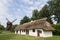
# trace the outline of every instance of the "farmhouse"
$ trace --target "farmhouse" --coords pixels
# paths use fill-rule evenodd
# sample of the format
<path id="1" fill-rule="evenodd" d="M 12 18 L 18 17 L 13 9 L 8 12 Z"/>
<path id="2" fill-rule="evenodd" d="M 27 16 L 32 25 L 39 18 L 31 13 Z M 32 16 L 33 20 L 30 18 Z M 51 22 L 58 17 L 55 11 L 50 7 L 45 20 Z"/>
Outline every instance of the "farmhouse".
<path id="1" fill-rule="evenodd" d="M 18 25 L 15 29 L 15 34 L 28 35 L 33 36 L 46 37 L 52 37 L 53 36 L 52 31 L 55 30 L 51 25 L 48 21 L 47 23 L 47 18 L 43 18 L 38 20 L 37 20 L 26 23 L 25 23 L 22 25 Z"/>

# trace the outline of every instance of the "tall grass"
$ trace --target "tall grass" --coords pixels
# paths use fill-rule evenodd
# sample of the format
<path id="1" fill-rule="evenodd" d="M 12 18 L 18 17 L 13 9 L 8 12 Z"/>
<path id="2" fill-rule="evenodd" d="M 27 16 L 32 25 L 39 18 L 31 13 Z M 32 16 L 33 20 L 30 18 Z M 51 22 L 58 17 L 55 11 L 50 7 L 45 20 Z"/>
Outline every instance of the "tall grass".
<path id="1" fill-rule="evenodd" d="M 45 38 L 38 37 L 26 36 L 27 35 L 23 36 L 25 35 L 20 35 L 12 33 L 8 31 L 4 31 L 4 32 L 0 34 L 0 40 L 60 40 L 60 36 L 56 36 Z"/>

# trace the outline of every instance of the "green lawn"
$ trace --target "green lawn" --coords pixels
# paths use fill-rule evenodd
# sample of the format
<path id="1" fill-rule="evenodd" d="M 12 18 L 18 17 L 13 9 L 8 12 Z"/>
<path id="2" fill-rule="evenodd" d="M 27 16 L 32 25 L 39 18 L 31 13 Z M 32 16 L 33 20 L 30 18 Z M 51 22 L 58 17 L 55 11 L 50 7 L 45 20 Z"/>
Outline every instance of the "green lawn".
<path id="1" fill-rule="evenodd" d="M 60 36 L 55 36 L 47 38 L 35 37 L 27 36 L 19 35 L 6 31 L 2 32 L 4 33 L 0 33 L 0 40 L 60 40 Z"/>

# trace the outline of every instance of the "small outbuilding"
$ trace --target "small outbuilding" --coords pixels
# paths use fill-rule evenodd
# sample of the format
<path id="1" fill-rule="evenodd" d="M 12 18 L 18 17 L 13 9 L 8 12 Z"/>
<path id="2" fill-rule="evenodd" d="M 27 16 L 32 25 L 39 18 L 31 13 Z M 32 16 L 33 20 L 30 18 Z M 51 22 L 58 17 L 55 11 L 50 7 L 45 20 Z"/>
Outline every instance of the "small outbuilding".
<path id="1" fill-rule="evenodd" d="M 15 34 L 28 35 L 32 36 L 45 37 L 52 37 L 53 35 L 52 31 L 55 30 L 51 25 L 48 21 L 47 23 L 47 18 L 43 18 L 41 19 L 35 20 L 27 23 L 21 24 L 23 25 L 18 25 L 15 29 Z"/>

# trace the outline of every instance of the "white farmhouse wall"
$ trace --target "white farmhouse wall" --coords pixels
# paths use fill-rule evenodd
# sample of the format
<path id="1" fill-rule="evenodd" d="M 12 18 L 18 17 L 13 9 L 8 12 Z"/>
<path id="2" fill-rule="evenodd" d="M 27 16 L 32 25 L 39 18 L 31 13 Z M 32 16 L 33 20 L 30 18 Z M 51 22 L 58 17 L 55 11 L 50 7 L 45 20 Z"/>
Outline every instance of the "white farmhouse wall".
<path id="1" fill-rule="evenodd" d="M 26 31 L 24 32 L 23 33 L 21 29 L 21 34 L 24 35 L 26 35 Z"/>
<path id="2" fill-rule="evenodd" d="M 37 32 L 36 28 L 34 33 L 32 30 L 33 29 L 29 30 L 29 35 L 32 36 L 37 36 Z"/>
<path id="3" fill-rule="evenodd" d="M 42 29 L 36 29 L 42 31 L 42 33 L 40 33 L 40 37 L 52 37 L 53 36 L 52 31 L 45 31 Z"/>
<path id="4" fill-rule="evenodd" d="M 44 31 L 43 36 L 44 37 L 52 37 L 53 36 L 52 31 Z"/>
<path id="5" fill-rule="evenodd" d="M 43 33 L 44 33 L 42 29 L 36 29 L 41 31 L 42 32 L 38 34 L 40 34 L 40 37 L 43 37 Z"/>
<path id="6" fill-rule="evenodd" d="M 37 36 L 39 34 L 37 34 L 37 30 L 40 30 L 41 32 L 40 34 L 39 32 L 40 37 L 52 37 L 53 35 L 52 36 L 52 31 L 43 31 L 43 29 L 35 29 L 35 32 L 34 32 L 31 30 L 33 29 L 29 30 L 29 35 L 32 36 Z"/>
<path id="7" fill-rule="evenodd" d="M 29 35 L 32 36 L 38 36 L 37 32 L 38 33 L 38 31 L 36 30 L 38 30 L 42 31 L 42 33 L 39 33 L 40 37 L 44 37 L 43 36 L 43 30 L 42 29 L 35 29 L 35 32 L 34 32 L 31 30 L 33 29 L 29 30 Z"/>
<path id="8" fill-rule="evenodd" d="M 17 34 L 16 30 L 15 29 L 15 34 Z"/>
<path id="9" fill-rule="evenodd" d="M 40 30 L 41 32 L 40 34 L 39 32 L 40 37 L 52 37 L 53 36 L 52 31 L 44 31 L 43 29 L 35 29 L 35 31 L 34 33 L 32 29 L 29 30 L 29 35 L 32 36 L 38 36 L 37 32 L 38 33 L 38 31 L 36 30 Z M 15 33 L 16 34 L 26 35 L 26 31 L 24 32 L 21 31 L 23 30 L 19 31 L 17 32 L 16 30 Z"/>
<path id="10" fill-rule="evenodd" d="M 18 31 L 18 34 L 20 34 L 20 31 Z"/>

